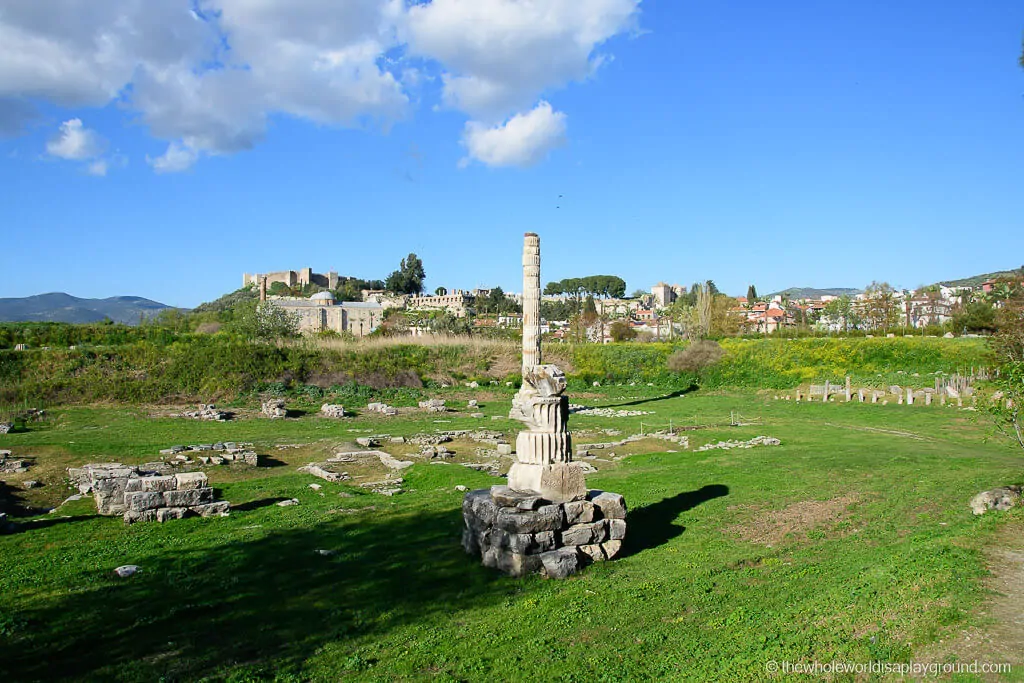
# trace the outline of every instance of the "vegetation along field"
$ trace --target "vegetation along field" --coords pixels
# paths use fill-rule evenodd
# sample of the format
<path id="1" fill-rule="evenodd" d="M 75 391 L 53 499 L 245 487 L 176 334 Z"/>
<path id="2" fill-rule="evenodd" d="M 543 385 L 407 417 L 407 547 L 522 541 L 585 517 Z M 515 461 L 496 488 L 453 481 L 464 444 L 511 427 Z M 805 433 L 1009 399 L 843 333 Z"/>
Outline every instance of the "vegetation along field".
<path id="1" fill-rule="evenodd" d="M 273 353 L 365 354 L 410 360 L 379 371 L 392 378 L 408 370 L 415 386 L 315 385 L 277 365 L 260 378 L 238 376 L 240 392 L 214 387 L 236 418 L 223 424 L 174 417 L 188 405 L 171 397 L 128 405 L 98 391 L 85 402 L 62 402 L 0 439 L 0 448 L 33 459 L 28 472 L 3 475 L 2 502 L 16 525 L 0 539 L 0 673 L 4 680 L 566 680 L 766 680 L 770 661 L 989 661 L 1016 664 L 1006 680 L 1020 680 L 1024 636 L 998 619 L 1008 600 L 1020 601 L 1020 577 L 999 573 L 998 558 L 1023 550 L 1021 509 L 974 516 L 967 503 L 976 492 L 1020 481 L 1020 449 L 994 434 L 983 411 L 938 406 L 781 400 L 794 387 L 851 372 L 860 383 L 931 386 L 936 374 L 984 362 L 984 349 L 962 340 L 779 341 L 726 343 L 726 360 L 706 372 L 701 388 L 663 370 L 669 348 L 643 348 L 661 359 L 636 362 L 634 346 L 551 350 L 572 366 L 572 402 L 617 411 L 571 417 L 577 447 L 673 428 L 689 445 L 651 437 L 590 451 L 588 486 L 623 493 L 631 509 L 623 555 L 564 581 L 505 578 L 468 557 L 460 546 L 462 492 L 502 481 L 465 465 L 480 463 L 479 444 L 458 436 L 450 461 L 421 457 L 415 445 L 384 440 L 383 450 L 415 463 L 400 473 L 400 495 L 386 496 L 358 485 L 387 476 L 379 465 L 353 462 L 348 481 L 329 483 L 297 468 L 354 449 L 358 437 L 486 429 L 513 438 L 520 425 L 507 419 L 513 388 L 505 385 L 504 347 L 389 346 L 350 349 L 274 347 Z M 68 503 L 67 467 L 92 462 L 150 463 L 164 447 L 220 441 L 252 442 L 263 466 L 204 466 L 218 497 L 232 502 L 230 516 L 125 525 L 119 517 L 100 517 L 90 496 Z M 23 362 L 8 399 L 28 402 L 47 381 L 46 363 L 69 363 L 70 352 L 39 353 Z M 274 421 L 259 415 L 259 398 L 275 392 L 286 399 L 290 417 Z M 702 446 L 766 435 L 781 440 L 778 446 L 699 450 Z M 113 387 L 147 386 L 153 376 L 119 377 L 110 364 L 104 377 Z M 329 420 L 316 412 L 324 401 L 342 402 L 356 417 Z M 450 413 L 426 413 L 415 406 L 426 397 L 446 399 Z M 400 415 L 386 418 L 364 408 L 376 399 L 399 406 Z M 122 579 L 113 569 L 131 563 L 142 570 Z M 416 374 L 420 363 L 439 363 L 433 377 Z M 763 367 L 759 389 L 749 367 Z M 482 386 L 466 387 L 475 371 Z"/>

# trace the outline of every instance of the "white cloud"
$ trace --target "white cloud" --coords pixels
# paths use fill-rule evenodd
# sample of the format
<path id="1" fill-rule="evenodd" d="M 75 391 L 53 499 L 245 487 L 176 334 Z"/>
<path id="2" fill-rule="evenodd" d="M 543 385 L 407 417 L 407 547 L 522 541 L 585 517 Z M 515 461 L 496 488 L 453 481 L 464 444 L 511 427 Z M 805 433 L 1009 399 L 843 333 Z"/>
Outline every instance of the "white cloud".
<path id="1" fill-rule="evenodd" d="M 106 176 L 108 168 L 108 162 L 102 159 L 98 159 L 87 166 L 87 174 L 100 177 Z"/>
<path id="2" fill-rule="evenodd" d="M 147 161 L 157 173 L 167 173 L 180 172 L 188 169 L 198 160 L 199 154 L 196 148 L 172 142 L 163 155 L 151 159 L 147 154 Z"/>
<path id="3" fill-rule="evenodd" d="M 277 116 L 292 116 L 322 125 L 347 127 L 386 126 L 405 117 L 421 98 L 419 90 L 436 79 L 445 106 L 463 111 L 482 125 L 493 125 L 534 106 L 542 96 L 573 81 L 586 79 L 603 60 L 600 48 L 609 38 L 635 29 L 641 0 L 434 0 L 428 3 L 395 0 L 39 0 L 3 4 L 0 20 L 0 133 L 18 130 L 40 100 L 64 107 L 103 106 L 116 101 L 134 113 L 154 137 L 169 142 L 167 153 L 149 162 L 158 171 L 183 170 L 203 155 L 232 153 L 254 147 L 267 133 L 268 125 Z M 474 123 L 465 140 L 481 138 L 483 129 Z"/>
<path id="4" fill-rule="evenodd" d="M 64 159 L 81 161 L 98 157 L 102 152 L 105 144 L 103 140 L 96 132 L 85 127 L 80 119 L 75 118 L 62 123 L 58 134 L 49 141 L 46 146 L 47 152 L 52 156 Z"/>
<path id="5" fill-rule="evenodd" d="M 447 105 L 465 111 L 475 117 L 497 120 L 530 106 L 545 91 L 587 78 L 602 61 L 595 50 L 613 36 L 635 29 L 641 0 L 434 0 L 409 8 L 402 32 L 414 54 L 437 60 L 446 68 L 443 97 Z"/>
<path id="6" fill-rule="evenodd" d="M 564 143 L 566 130 L 566 114 L 554 111 L 549 103 L 542 101 L 531 112 L 516 115 L 503 124 L 491 127 L 479 122 L 471 121 L 466 125 L 462 141 L 469 154 L 460 164 L 465 166 L 472 158 L 490 166 L 530 166 L 544 159 L 550 151 Z"/>

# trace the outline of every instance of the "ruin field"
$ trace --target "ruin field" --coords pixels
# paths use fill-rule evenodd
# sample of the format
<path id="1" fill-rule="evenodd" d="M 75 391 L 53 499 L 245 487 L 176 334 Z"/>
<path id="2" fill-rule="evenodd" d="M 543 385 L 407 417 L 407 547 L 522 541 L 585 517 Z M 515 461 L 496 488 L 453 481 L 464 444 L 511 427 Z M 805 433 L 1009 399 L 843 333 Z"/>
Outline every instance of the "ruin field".
<path id="1" fill-rule="evenodd" d="M 0 678 L 10 681 L 51 680 L 646 680 L 771 678 L 771 662 L 953 661 L 964 657 L 1013 664 L 1023 672 L 1021 633 L 996 632 L 999 595 L 993 591 L 993 553 L 1021 552 L 1022 508 L 974 517 L 967 503 L 976 492 L 1020 481 L 1020 452 L 993 434 L 984 412 L 934 404 L 796 403 L 762 391 L 671 391 L 645 385 L 574 391 L 571 401 L 612 410 L 571 417 L 576 447 L 602 443 L 578 459 L 591 464 L 588 486 L 623 493 L 630 508 L 623 554 L 563 581 L 505 577 L 466 555 L 460 545 L 462 492 L 502 482 L 487 469 L 505 471 L 512 460 L 472 434 L 456 434 L 443 458 L 426 456 L 410 437 L 442 431 L 491 430 L 513 439 L 520 425 L 507 419 L 512 389 L 437 389 L 453 412 L 431 414 L 411 407 L 390 418 L 357 409 L 357 417 L 331 420 L 289 400 L 290 418 L 269 420 L 244 401 L 230 407 L 236 419 L 221 423 L 178 419 L 168 407 L 105 405 L 54 408 L 20 433 L 0 435 L 0 447 L 31 462 L 27 472 L 2 475 L 0 495 L 15 527 L 0 538 Z M 206 472 L 218 498 L 232 502 L 231 515 L 126 525 L 119 517 L 100 517 L 91 496 L 70 503 L 66 469 L 92 462 L 151 463 L 168 446 L 250 441 L 262 464 L 187 465 Z M 348 480 L 330 483 L 297 468 L 361 449 L 355 439 L 373 436 L 392 459 L 413 464 L 393 471 L 377 456 L 345 459 Z M 780 445 L 699 449 L 723 441 L 744 441 L 760 436 L 778 438 Z M 689 444 L 648 435 L 672 426 Z M 120 579 L 113 569 L 138 564 L 140 572 Z"/>

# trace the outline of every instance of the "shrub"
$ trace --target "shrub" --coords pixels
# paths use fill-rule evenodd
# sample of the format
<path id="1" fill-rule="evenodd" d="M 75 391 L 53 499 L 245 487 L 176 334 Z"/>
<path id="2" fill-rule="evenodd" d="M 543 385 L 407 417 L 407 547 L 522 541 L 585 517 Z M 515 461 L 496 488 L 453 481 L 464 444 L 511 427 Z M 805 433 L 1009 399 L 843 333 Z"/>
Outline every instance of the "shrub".
<path id="1" fill-rule="evenodd" d="M 675 352 L 667 359 L 668 368 L 674 372 L 687 372 L 699 375 L 704 369 L 719 362 L 724 354 L 722 347 L 716 342 L 708 340 L 696 342 L 681 350 Z"/>

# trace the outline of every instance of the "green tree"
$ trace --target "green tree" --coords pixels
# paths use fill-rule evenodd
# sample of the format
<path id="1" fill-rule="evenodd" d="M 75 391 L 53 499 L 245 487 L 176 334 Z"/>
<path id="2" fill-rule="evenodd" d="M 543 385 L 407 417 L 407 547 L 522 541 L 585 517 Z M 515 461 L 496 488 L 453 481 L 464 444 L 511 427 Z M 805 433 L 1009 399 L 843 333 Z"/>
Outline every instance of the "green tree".
<path id="1" fill-rule="evenodd" d="M 993 336 L 991 344 L 999 370 L 994 382 L 1004 394 L 1003 400 L 992 404 L 990 410 L 1000 430 L 1012 436 L 1023 449 L 1024 447 L 1024 413 L 1021 412 L 1024 407 L 1024 286 L 1017 282 L 1011 286 L 1007 296 L 996 314 L 996 332 Z"/>
<path id="2" fill-rule="evenodd" d="M 972 333 L 987 332 L 992 332 L 997 329 L 996 318 L 996 310 L 991 304 L 984 300 L 974 300 L 966 304 L 957 306 L 953 313 L 952 320 L 953 329 L 959 333 L 968 332 Z"/>
<path id="3" fill-rule="evenodd" d="M 442 286 L 436 288 L 435 293 L 436 296 L 446 296 L 448 292 L 446 288 Z"/>
<path id="4" fill-rule="evenodd" d="M 299 336 L 299 317 L 271 302 L 243 301 L 236 306 L 234 318 L 229 324 L 229 330 L 248 339 L 265 341 Z"/>
<path id="5" fill-rule="evenodd" d="M 609 329 L 609 334 L 614 342 L 633 341 L 637 336 L 636 330 L 631 327 L 627 321 L 618 320 L 612 323 Z"/>
<path id="6" fill-rule="evenodd" d="M 423 283 L 425 279 L 425 272 L 422 262 L 414 253 L 410 253 L 406 258 L 402 259 L 399 269 L 391 273 L 385 282 L 385 289 L 392 292 L 402 294 L 420 294 L 423 290 Z"/>
<path id="7" fill-rule="evenodd" d="M 748 302 L 752 303 L 758 299 L 757 291 L 755 285 L 752 284 L 748 286 L 747 297 Z"/>

